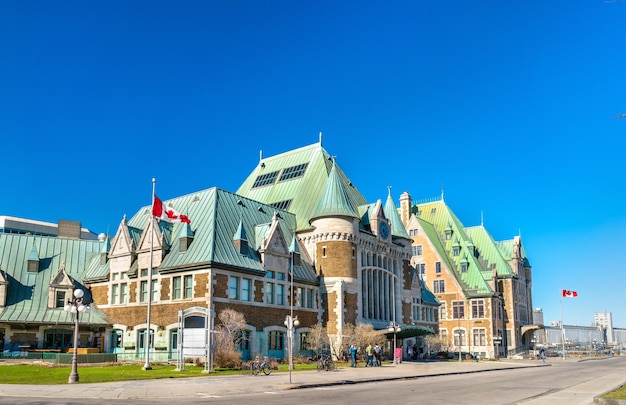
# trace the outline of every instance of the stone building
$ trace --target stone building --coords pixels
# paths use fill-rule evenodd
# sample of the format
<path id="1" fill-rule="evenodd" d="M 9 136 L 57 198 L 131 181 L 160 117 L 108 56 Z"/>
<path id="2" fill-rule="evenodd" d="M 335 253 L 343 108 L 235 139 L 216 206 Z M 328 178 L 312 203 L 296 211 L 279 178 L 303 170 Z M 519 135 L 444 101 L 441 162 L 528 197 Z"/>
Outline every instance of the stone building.
<path id="1" fill-rule="evenodd" d="M 85 304 L 92 303 L 91 291 L 83 282 L 85 268 L 90 261 L 98 258 L 105 247 L 105 241 L 81 238 L 85 233 L 78 222 L 60 220 L 60 226 L 35 221 L 6 217 L 11 219 L 11 233 L 0 233 L 0 348 L 4 357 L 26 356 L 28 350 L 40 350 L 65 351 L 73 345 L 74 315 L 63 310 L 74 289 L 80 288 L 85 291 Z M 80 314 L 79 346 L 101 350 L 104 346 L 104 339 L 108 325 L 104 315 L 92 305 L 91 311 Z M 54 229 L 52 236 L 48 231 L 32 235 L 28 230 L 32 224 L 43 225 Z"/>
<path id="2" fill-rule="evenodd" d="M 99 241 L 74 241 L 82 250 L 45 251 L 45 274 L 35 280 L 27 273 L 19 283 L 41 289 L 49 288 L 53 271 L 67 291 L 78 285 L 87 290 L 94 309 L 83 327 L 91 333 L 86 337 L 102 351 L 135 358 L 149 357 L 156 360 L 172 360 L 185 350 L 181 332 L 206 327 L 223 309 L 230 308 L 243 314 L 247 322 L 240 347 L 244 360 L 257 354 L 283 359 L 287 354 L 287 331 L 285 321 L 292 309 L 300 322 L 294 333 L 295 352 L 308 349 L 308 334 L 314 325 L 325 325 L 337 348 L 341 346 L 345 327 L 349 324 L 369 323 L 384 334 L 390 324 L 401 325 L 400 343 L 414 345 L 420 336 L 433 333 L 437 328 L 437 299 L 426 287 L 411 262 L 411 240 L 403 225 L 389 190 L 385 201 L 368 202 L 322 146 L 321 140 L 317 143 L 260 160 L 236 193 L 212 188 L 165 200 L 164 204 L 189 217 L 192 223 L 169 223 L 152 218 L 150 204 L 139 208 L 129 219 L 124 216 L 112 238 L 107 237 Z M 0 263 L 0 298 L 5 290 L 8 307 L 0 315 L 15 313 L 25 293 L 24 288 L 13 297 L 10 292 L 20 287 L 11 278 L 15 272 L 26 272 L 29 248 L 43 249 L 32 235 L 1 235 L 0 242 L 8 243 L 14 238 L 27 238 L 20 249 L 10 246 Z M 33 343 L 45 342 L 44 329 L 57 320 L 65 332 L 71 332 L 70 316 L 54 308 L 50 319 L 42 311 L 42 300 L 32 304 L 32 313 L 39 313 Z M 15 317 L 15 323 L 4 330 L 12 335 L 23 319 Z M 15 255 L 24 260 L 15 267 Z"/>
<path id="3" fill-rule="evenodd" d="M 471 353 L 490 358 L 502 356 L 526 350 L 530 347 L 533 332 L 544 326 L 533 324 L 532 308 L 532 271 L 521 238 L 517 236 L 510 240 L 495 242 L 484 226 L 465 227 L 445 202 L 443 197 L 426 202 L 414 203 L 406 191 L 400 198 L 400 214 L 412 241 L 411 264 L 418 269 L 424 281 L 440 303 L 439 312 L 439 333 L 444 345 L 451 351 Z"/>

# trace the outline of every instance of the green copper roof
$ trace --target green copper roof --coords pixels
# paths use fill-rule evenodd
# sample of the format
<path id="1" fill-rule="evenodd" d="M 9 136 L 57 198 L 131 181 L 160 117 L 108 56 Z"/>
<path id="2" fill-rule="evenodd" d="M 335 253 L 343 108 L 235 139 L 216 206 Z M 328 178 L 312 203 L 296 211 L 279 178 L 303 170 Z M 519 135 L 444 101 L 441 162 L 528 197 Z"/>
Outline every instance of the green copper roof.
<path id="1" fill-rule="evenodd" d="M 60 308 L 47 309 L 50 281 L 56 279 L 61 269 L 75 281 L 74 285 L 85 290 L 87 303 L 91 300 L 88 289 L 81 285 L 89 262 L 93 259 L 97 259 L 104 241 L 29 235 L 11 234 L 0 233 L 0 270 L 6 274 L 7 284 L 6 306 L 0 309 L 0 322 L 63 324 L 74 324 L 73 315 Z M 96 302 L 91 311 L 81 314 L 80 323 L 107 325 L 104 315 L 98 311 Z M 37 273 L 29 272 L 27 264 L 34 248 L 38 252 L 39 266 Z"/>
<path id="2" fill-rule="evenodd" d="M 421 204 L 417 204 L 418 212 L 416 216 L 421 219 L 432 224 L 437 236 L 445 250 L 448 261 L 455 276 L 463 287 L 467 296 L 491 294 L 493 292 L 483 275 L 484 270 L 483 266 L 468 243 L 470 239 L 466 233 L 464 227 L 460 221 L 448 207 L 443 200 L 439 200 Z M 452 230 L 452 238 L 447 241 L 444 237 L 446 229 Z M 467 266 L 467 271 L 461 271 L 461 266 L 462 260 Z M 453 252 L 455 247 L 459 249 L 458 255 L 454 255 Z"/>
<path id="3" fill-rule="evenodd" d="M 491 236 L 483 226 L 476 226 L 467 228 L 466 229 L 467 234 L 471 236 L 473 240 L 483 262 L 485 271 L 484 276 L 486 280 L 491 280 L 493 277 L 493 270 L 496 270 L 498 277 L 510 277 L 514 275 L 512 270 L 508 263 L 508 260 L 503 256 L 496 243 Z"/>
<path id="4" fill-rule="evenodd" d="M 287 242 L 292 238 L 295 225 L 295 215 L 218 188 L 211 188 L 164 201 L 162 202 L 180 212 L 185 212 L 191 221 L 189 225 L 182 223 L 173 224 L 159 221 L 159 228 L 168 242 L 169 249 L 158 271 L 164 272 L 221 266 L 265 273 L 264 268 L 257 251 L 269 229 L 275 212 L 279 213 L 276 217 Z M 317 277 L 311 264 L 303 258 L 301 266 L 294 267 L 294 280 L 317 284 Z M 149 205 L 141 208 L 128 222 L 128 228 L 143 232 L 143 227 L 147 226 L 151 210 Z M 179 252 L 180 234 L 187 225 L 193 233 L 194 239 L 185 252 Z M 244 235 L 250 247 L 245 254 L 240 253 L 233 242 L 234 237 L 239 232 Z M 90 269 L 90 276 L 97 280 L 108 275 L 108 266 L 100 266 L 96 269 Z"/>
<path id="5" fill-rule="evenodd" d="M 262 159 L 237 191 L 238 195 L 283 208 L 296 215 L 297 219 L 297 230 L 310 229 L 309 221 L 313 216 L 323 195 L 333 164 L 333 160 L 319 142 L 314 144 Z M 345 195 L 349 201 L 352 208 L 367 204 L 366 200 L 342 171 L 339 166 L 335 165 L 336 174 L 343 187 Z"/>
<path id="6" fill-rule="evenodd" d="M 334 162 L 321 197 L 315 210 L 312 214 L 309 222 L 316 218 L 332 216 L 341 216 L 359 218 L 359 216 L 354 208 L 351 204 L 350 200 L 343 183 L 337 172 Z"/>
<path id="7" fill-rule="evenodd" d="M 400 216 L 393 200 L 391 196 L 391 188 L 389 188 L 388 196 L 383 210 L 384 210 L 385 215 L 391 222 L 391 235 L 401 237 L 409 239 L 409 237 L 403 224 L 400 218 Z"/>

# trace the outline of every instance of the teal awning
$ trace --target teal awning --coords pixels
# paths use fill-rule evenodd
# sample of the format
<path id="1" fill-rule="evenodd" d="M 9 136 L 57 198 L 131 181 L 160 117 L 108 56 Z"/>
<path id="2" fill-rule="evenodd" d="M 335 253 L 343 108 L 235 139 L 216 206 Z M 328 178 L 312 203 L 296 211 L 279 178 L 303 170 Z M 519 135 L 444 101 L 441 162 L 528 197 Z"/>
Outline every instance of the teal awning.
<path id="1" fill-rule="evenodd" d="M 400 332 L 397 332 L 396 337 L 401 339 L 413 337 L 433 334 L 435 333 L 433 328 L 421 325 L 400 325 Z M 394 333 L 387 330 L 384 334 L 389 338 L 393 338 Z"/>

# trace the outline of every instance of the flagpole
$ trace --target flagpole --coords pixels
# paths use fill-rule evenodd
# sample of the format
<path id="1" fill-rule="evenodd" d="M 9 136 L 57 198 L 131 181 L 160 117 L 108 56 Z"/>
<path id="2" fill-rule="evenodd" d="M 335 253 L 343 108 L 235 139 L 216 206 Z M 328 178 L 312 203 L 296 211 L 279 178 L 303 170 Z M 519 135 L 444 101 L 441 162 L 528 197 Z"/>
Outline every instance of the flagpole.
<path id="1" fill-rule="evenodd" d="M 150 257 L 149 259 L 148 284 L 147 319 L 147 326 L 144 346 L 145 350 L 145 363 L 142 370 L 152 370 L 150 362 L 150 345 L 151 323 L 151 311 L 152 289 L 153 265 L 153 249 L 154 227 L 154 216 L 152 212 L 152 208 L 154 205 L 155 189 L 156 179 L 152 177 L 152 205 L 150 211 Z"/>
<path id="2" fill-rule="evenodd" d="M 565 335 L 563 319 L 563 313 L 562 296 L 560 299 L 561 324 L 562 338 L 562 356 L 565 361 Z"/>

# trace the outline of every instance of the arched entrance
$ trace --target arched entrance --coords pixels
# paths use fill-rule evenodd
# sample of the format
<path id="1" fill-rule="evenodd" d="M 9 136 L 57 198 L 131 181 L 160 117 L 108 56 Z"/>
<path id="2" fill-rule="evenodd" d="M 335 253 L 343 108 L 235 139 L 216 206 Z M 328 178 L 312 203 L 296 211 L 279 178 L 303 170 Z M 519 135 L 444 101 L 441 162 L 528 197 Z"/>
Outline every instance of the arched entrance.
<path id="1" fill-rule="evenodd" d="M 178 341 L 178 363 L 177 370 L 185 370 L 185 360 L 187 357 L 198 358 L 204 357 L 205 373 L 213 369 L 213 339 L 212 339 L 214 319 L 214 311 L 201 307 L 192 307 L 178 312 L 178 331 L 177 335 Z"/>

